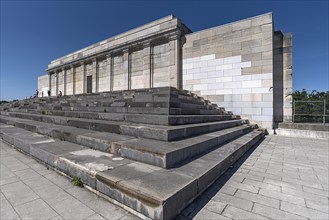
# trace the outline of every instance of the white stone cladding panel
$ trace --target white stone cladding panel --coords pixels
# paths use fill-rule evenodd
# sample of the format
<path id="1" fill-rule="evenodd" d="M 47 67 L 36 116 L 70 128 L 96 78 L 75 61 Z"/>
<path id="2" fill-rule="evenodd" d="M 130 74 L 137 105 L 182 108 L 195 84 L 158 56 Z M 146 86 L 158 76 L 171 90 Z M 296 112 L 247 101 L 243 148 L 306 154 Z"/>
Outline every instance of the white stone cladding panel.
<path id="1" fill-rule="evenodd" d="M 99 80 L 98 81 L 98 92 L 110 91 L 110 73 L 108 67 L 108 62 L 105 60 L 103 60 L 98 62 L 98 70 L 97 68 Z"/>
<path id="2" fill-rule="evenodd" d="M 83 93 L 83 82 L 84 80 L 83 65 L 81 65 L 75 68 L 76 74 L 75 72 L 76 76 L 75 93 L 75 94 L 79 94 Z"/>
<path id="3" fill-rule="evenodd" d="M 38 96 L 40 97 L 44 96 L 48 96 L 47 91 L 48 93 L 49 87 L 49 75 L 47 74 L 48 75 L 43 75 L 38 77 L 38 89 L 39 93 Z"/>
<path id="4" fill-rule="evenodd" d="M 157 45 L 153 46 L 153 52 L 151 57 L 152 61 L 153 87 L 174 86 L 178 85 L 177 84 L 177 76 L 173 75 L 172 73 L 176 72 L 175 70 L 176 66 L 175 57 L 175 44 L 172 40 L 170 42 L 159 45 Z"/>
<path id="5" fill-rule="evenodd" d="M 260 124 L 265 124 L 262 122 L 271 122 L 273 113 L 273 95 L 268 85 L 272 85 L 272 73 L 242 75 L 242 68 L 246 68 L 251 67 L 251 61 L 242 61 L 242 55 L 215 59 L 215 53 L 210 56 L 201 56 L 197 58 L 190 58 L 183 61 L 183 88 L 191 90 L 203 96 L 223 95 L 224 99 L 223 102 L 216 102 L 219 106 L 223 106 L 228 110 L 233 111 L 234 114 L 238 114 Z M 262 99 L 262 95 L 264 95 L 264 102 Z M 194 64 L 192 60 L 197 60 Z M 267 87 L 262 87 L 267 84 Z"/>
<path id="6" fill-rule="evenodd" d="M 124 70 L 123 72 L 124 66 L 123 55 L 120 55 L 113 57 L 113 89 L 114 91 L 119 90 L 126 90 L 128 87 L 128 82 L 129 81 L 125 80 Z"/>
<path id="7" fill-rule="evenodd" d="M 261 86 L 261 82 L 262 84 L 261 80 L 252 80 L 248 81 L 242 81 L 242 88 L 260 88 Z"/>
<path id="8" fill-rule="evenodd" d="M 73 93 L 73 83 L 67 83 L 66 86 L 67 86 L 66 91 L 66 95 L 72 95 Z"/>
<path id="9" fill-rule="evenodd" d="M 73 76 L 72 69 L 68 69 L 67 71 L 66 69 L 66 83 L 73 83 Z"/>
<path id="10" fill-rule="evenodd" d="M 140 51 L 135 51 L 131 53 L 131 77 L 131 89 L 147 88 L 150 79 L 145 77 L 144 79 L 144 51 L 142 50 L 138 50 Z"/>

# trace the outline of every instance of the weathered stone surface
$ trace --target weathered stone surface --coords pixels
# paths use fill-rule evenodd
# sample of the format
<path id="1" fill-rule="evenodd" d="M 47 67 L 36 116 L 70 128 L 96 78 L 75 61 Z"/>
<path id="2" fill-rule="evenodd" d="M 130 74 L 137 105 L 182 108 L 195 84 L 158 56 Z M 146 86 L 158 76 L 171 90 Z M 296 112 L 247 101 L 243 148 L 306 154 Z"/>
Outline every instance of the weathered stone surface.
<path id="1" fill-rule="evenodd" d="M 72 143 L 60 141 L 49 141 L 51 142 L 38 143 L 32 144 L 30 147 L 30 154 L 34 157 L 51 166 L 56 167 L 56 162 L 59 156 L 67 153 L 84 149 L 86 148 Z"/>
<path id="2" fill-rule="evenodd" d="M 169 170 L 133 161 L 110 154 L 86 148 L 69 142 L 57 141 L 48 138 L 38 143 L 40 138 L 31 136 L 31 141 L 36 142 L 30 146 L 30 154 L 47 164 L 54 167 L 71 176 L 75 176 L 80 177 L 83 182 L 133 209 L 149 217 L 157 219 L 170 219 L 175 216 L 199 194 L 203 191 L 238 158 L 257 141 L 262 137 L 262 132 L 255 131 L 244 136 L 211 152 L 206 153 L 198 159 L 182 165 L 174 169 Z M 0 133 L 11 136 L 15 143 L 18 134 L 23 131 L 21 128 L 8 127 Z M 214 164 L 210 166 L 202 166 L 206 161 Z M 164 146 L 163 151 L 167 150 L 168 146 Z M 215 132 L 211 134 L 216 138 Z M 190 142 L 196 142 L 191 139 Z M 220 140 L 216 139 L 216 143 Z M 231 129 L 226 129 L 227 132 Z"/>

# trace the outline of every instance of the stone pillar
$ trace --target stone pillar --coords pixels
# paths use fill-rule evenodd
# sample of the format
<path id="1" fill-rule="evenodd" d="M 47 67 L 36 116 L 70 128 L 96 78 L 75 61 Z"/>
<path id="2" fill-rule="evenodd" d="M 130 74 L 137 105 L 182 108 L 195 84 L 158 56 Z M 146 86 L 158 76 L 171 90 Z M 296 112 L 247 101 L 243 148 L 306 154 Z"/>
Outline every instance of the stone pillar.
<path id="1" fill-rule="evenodd" d="M 175 46 L 175 69 L 171 78 L 172 79 L 176 80 L 176 82 L 170 82 L 170 86 L 171 85 L 179 89 L 182 89 L 182 83 L 181 58 L 181 54 L 180 37 L 178 36 L 176 36 L 174 40 Z"/>
<path id="2" fill-rule="evenodd" d="M 292 100 L 293 102 L 292 95 L 292 44 L 292 34 L 290 33 L 285 33 L 283 36 L 283 112 L 284 118 L 283 116 L 284 121 L 289 122 L 293 121 L 292 120 Z"/>
<path id="3" fill-rule="evenodd" d="M 110 91 L 114 90 L 113 89 L 113 83 L 112 81 L 113 77 L 112 72 L 113 74 L 112 68 L 113 64 L 112 66 L 112 56 L 111 54 L 107 54 L 106 56 L 107 62 L 106 61 L 107 65 L 107 71 L 106 71 L 109 76 L 109 82 L 108 82 L 110 86 L 108 87 L 110 87 Z"/>
<path id="4" fill-rule="evenodd" d="M 130 89 L 130 66 L 129 55 L 129 51 L 130 50 L 127 49 L 123 50 L 123 89 Z"/>
<path id="5" fill-rule="evenodd" d="M 56 97 L 59 91 L 58 88 L 59 90 L 59 84 L 58 86 L 59 83 L 58 76 L 59 78 L 58 73 L 56 69 L 55 74 L 55 80 L 56 88 L 55 92 L 56 90 L 55 95 Z"/>
<path id="6" fill-rule="evenodd" d="M 143 74 L 144 88 L 152 88 L 153 82 L 152 72 L 151 61 L 151 56 L 152 48 L 150 43 L 144 45 L 143 54 Z"/>
<path id="7" fill-rule="evenodd" d="M 75 95 L 76 91 L 76 75 L 74 65 L 70 65 L 72 77 L 72 94 Z"/>
<path id="8" fill-rule="evenodd" d="M 51 78 L 51 73 L 49 72 L 48 74 L 49 76 L 48 80 L 49 78 L 49 83 L 48 86 L 49 84 L 48 90 L 50 91 L 52 91 L 52 85 L 51 80 L 52 76 Z M 47 92 L 47 97 L 48 95 L 48 91 Z M 51 94 L 50 93 L 50 95 L 51 95 Z"/>
<path id="9" fill-rule="evenodd" d="M 86 67 L 84 62 L 81 62 L 82 69 L 83 81 L 83 93 L 84 93 L 88 92 L 85 90 L 87 90 L 87 86 L 86 83 L 87 85 L 86 78 Z"/>
<path id="10" fill-rule="evenodd" d="M 64 77 L 63 82 L 64 86 L 63 87 L 63 95 L 66 95 L 67 89 L 67 73 L 65 67 L 63 69 L 63 79 Z"/>
<path id="11" fill-rule="evenodd" d="M 97 60 L 98 59 L 94 58 L 92 60 L 92 78 L 93 80 L 92 85 L 93 83 L 92 88 L 93 92 L 98 92 L 98 88 L 99 84 L 98 82 L 99 80 L 98 73 L 98 69 L 97 65 L 98 66 Z"/>

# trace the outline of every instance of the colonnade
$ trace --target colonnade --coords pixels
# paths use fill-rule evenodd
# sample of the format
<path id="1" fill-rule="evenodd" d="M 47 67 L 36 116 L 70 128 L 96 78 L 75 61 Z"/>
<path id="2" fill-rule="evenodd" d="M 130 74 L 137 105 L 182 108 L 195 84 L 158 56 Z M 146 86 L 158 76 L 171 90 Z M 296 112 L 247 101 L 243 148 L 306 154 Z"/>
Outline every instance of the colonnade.
<path id="1" fill-rule="evenodd" d="M 81 59 L 74 62 L 65 64 L 57 68 L 48 70 L 49 80 L 49 88 L 51 92 L 51 95 L 57 95 L 61 90 L 63 95 L 73 95 L 83 93 L 97 92 L 106 90 L 110 91 L 134 89 L 137 84 L 132 82 L 132 59 L 131 54 L 139 50 L 143 56 L 143 73 L 148 80 L 138 87 L 141 88 L 153 88 L 154 83 L 153 50 L 154 46 L 160 45 L 166 43 L 172 42 L 174 46 L 174 52 L 169 56 L 174 56 L 175 62 L 175 66 L 168 77 L 168 79 L 176 78 L 173 83 L 167 80 L 167 82 L 163 82 L 163 86 L 171 86 L 179 88 L 181 87 L 181 57 L 180 38 L 177 36 L 173 37 L 167 38 L 164 43 L 163 39 L 160 43 L 151 42 L 140 44 L 131 45 L 127 47 L 110 51 Z M 99 64 L 105 62 L 106 62 L 106 73 L 108 82 L 99 82 L 104 79 L 99 77 L 100 73 Z M 114 63 L 114 57 L 118 57 L 122 56 L 122 72 L 115 72 Z M 115 79 L 117 75 L 123 76 L 123 81 L 118 83 Z M 91 72 L 86 70 L 91 64 Z M 70 74 L 71 78 L 67 78 Z"/>

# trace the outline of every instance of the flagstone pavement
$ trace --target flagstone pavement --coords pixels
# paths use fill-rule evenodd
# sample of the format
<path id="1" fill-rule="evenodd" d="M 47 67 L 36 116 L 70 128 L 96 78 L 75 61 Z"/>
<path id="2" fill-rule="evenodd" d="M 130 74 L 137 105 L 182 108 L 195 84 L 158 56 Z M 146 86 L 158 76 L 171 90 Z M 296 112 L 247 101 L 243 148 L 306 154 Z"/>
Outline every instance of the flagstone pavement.
<path id="1" fill-rule="evenodd" d="M 329 163 L 328 151 L 329 147 L 328 140 L 268 135 L 263 142 L 253 148 L 237 162 L 205 192 L 179 215 L 176 219 L 328 219 L 329 207 L 328 203 L 329 195 L 328 187 Z M 0 214 L 0 219 L 115 219 L 139 219 L 135 216 L 84 188 L 73 186 L 69 179 L 39 163 L 32 158 L 16 150 L 0 140 L 1 163 L 0 184 L 1 193 Z"/>

